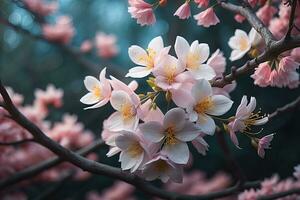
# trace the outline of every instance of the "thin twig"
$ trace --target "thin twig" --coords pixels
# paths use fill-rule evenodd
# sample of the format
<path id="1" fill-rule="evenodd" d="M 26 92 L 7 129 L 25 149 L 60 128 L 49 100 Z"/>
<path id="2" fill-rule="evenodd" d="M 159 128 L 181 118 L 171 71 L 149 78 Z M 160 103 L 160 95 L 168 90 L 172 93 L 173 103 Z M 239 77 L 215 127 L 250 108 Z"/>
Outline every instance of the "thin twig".
<path id="1" fill-rule="evenodd" d="M 0 140 L 0 146 L 6 146 L 13 145 L 11 146 L 18 145 L 30 142 L 35 142 L 34 139 L 24 139 L 22 140 L 10 142 L 1 142 Z"/>
<path id="2" fill-rule="evenodd" d="M 291 2 L 291 4 L 289 5 L 291 8 L 289 20 L 289 24 L 287 33 L 286 34 L 285 39 L 287 40 L 291 38 L 291 34 L 292 30 L 294 27 L 295 13 L 297 5 L 297 1 L 299 0 L 290 0 Z"/>
<path id="3" fill-rule="evenodd" d="M 57 157 L 49 158 L 49 159 L 32 166 L 25 169 L 21 171 L 17 172 L 12 176 L 10 176 L 6 179 L 0 181 L 0 190 L 4 189 L 10 186 L 20 182 L 27 179 L 31 178 L 41 173 L 46 170 L 56 166 L 61 163 L 65 161 L 65 160 L 61 158 L 56 156 Z M 94 151 L 101 146 L 103 146 L 104 142 L 102 140 L 98 139 L 91 144 L 77 151 L 76 154 L 83 156 L 84 156 Z"/>
<path id="4" fill-rule="evenodd" d="M 298 108 L 299 110 L 300 106 L 300 95 L 298 98 L 290 103 L 287 104 L 282 107 L 276 109 L 276 111 L 275 111 L 268 116 L 269 120 L 272 119 L 278 115 L 282 113 L 288 112 Z"/>

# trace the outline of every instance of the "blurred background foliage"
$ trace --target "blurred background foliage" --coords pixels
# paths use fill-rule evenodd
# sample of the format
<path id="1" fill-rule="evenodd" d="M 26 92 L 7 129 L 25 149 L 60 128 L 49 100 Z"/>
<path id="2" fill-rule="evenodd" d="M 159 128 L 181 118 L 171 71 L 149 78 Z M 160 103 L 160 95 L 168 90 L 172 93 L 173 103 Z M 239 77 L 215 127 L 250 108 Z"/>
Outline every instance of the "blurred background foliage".
<path id="1" fill-rule="evenodd" d="M 59 15 L 69 15 L 73 18 L 73 22 L 76 29 L 76 34 L 70 45 L 77 47 L 86 39 L 91 39 L 95 37 L 96 32 L 100 31 L 116 35 L 118 39 L 119 55 L 109 60 L 99 60 L 94 53 L 86 56 L 98 64 L 100 73 L 102 67 L 107 67 L 109 72 L 113 67 L 125 75 L 126 71 L 134 65 L 129 59 L 127 51 L 129 46 L 135 44 L 145 47 L 151 39 L 159 35 L 163 36 L 166 45 L 173 45 L 177 35 L 181 35 L 191 42 L 197 40 L 210 44 L 211 53 L 220 48 L 228 59 L 230 50 L 227 44 L 229 37 L 233 35 L 235 29 L 239 28 L 248 32 L 251 28 L 247 23 L 241 24 L 235 22 L 232 13 L 216 8 L 217 14 L 221 20 L 221 24 L 208 28 L 198 27 L 194 19 L 180 20 L 172 15 L 183 1 L 175 0 L 170 0 L 166 7 L 155 10 L 157 21 L 155 25 L 141 27 L 132 19 L 127 11 L 127 0 L 59 0 L 60 7 L 59 11 L 46 18 L 50 22 Z M 24 94 L 26 103 L 32 103 L 34 89 L 39 88 L 43 89 L 51 83 L 65 91 L 63 109 L 52 111 L 51 120 L 55 121 L 60 120 L 63 113 L 76 114 L 83 123 L 99 137 L 101 132 L 102 121 L 109 116 L 112 110 L 109 106 L 100 109 L 84 111 L 84 105 L 79 102 L 80 97 L 86 93 L 83 83 L 83 79 L 87 75 L 99 76 L 94 72 L 90 71 L 79 64 L 71 57 L 63 51 L 55 46 L 42 41 L 35 40 L 0 24 L 0 75 L 5 85 L 13 87 L 16 92 Z M 300 154 L 300 148 L 299 144 L 300 138 L 299 113 L 294 112 L 281 115 L 266 125 L 264 132 L 267 134 L 275 132 L 276 136 L 272 144 L 272 149 L 268 151 L 265 159 L 259 158 L 247 138 L 241 138 L 241 145 L 243 149 L 239 150 L 229 143 L 234 155 L 242 167 L 249 180 L 262 179 L 277 172 L 282 178 L 291 175 L 294 165 L 299 164 Z M 254 86 L 251 78 L 244 76 L 239 79 L 237 89 L 232 93 L 232 97 L 235 102 L 234 109 L 238 106 L 242 95 L 255 96 L 262 111 L 270 114 L 277 108 L 295 99 L 300 93 L 298 89 L 261 88 Z M 194 163 L 193 168 L 205 171 L 209 176 L 219 171 L 229 171 L 226 166 L 224 157 L 216 141 L 216 137 L 206 137 L 211 149 L 205 157 L 194 153 Z M 25 10 L 17 6 L 9 0 L 0 0 L 1 15 L 7 18 L 11 22 L 27 29 L 34 33 L 40 33 L 40 28 L 33 20 L 32 16 Z M 111 183 L 110 179 L 103 177 L 95 176 L 84 183 L 73 183 L 59 194 L 67 197 L 80 199 L 86 191 L 93 189 L 100 190 Z M 112 159 L 106 159 L 105 154 L 108 149 L 101 149 L 99 156 L 99 161 L 119 167 L 116 156 Z M 232 66 L 239 66 L 247 60 L 246 57 L 240 61 L 232 63 L 228 60 L 227 70 Z M 39 191 L 38 186 L 30 189 L 31 195 Z M 194 6 L 192 13 L 197 14 L 200 10 Z M 123 78 L 125 82 L 129 83 L 129 79 Z M 146 85 L 141 83 L 142 87 Z"/>

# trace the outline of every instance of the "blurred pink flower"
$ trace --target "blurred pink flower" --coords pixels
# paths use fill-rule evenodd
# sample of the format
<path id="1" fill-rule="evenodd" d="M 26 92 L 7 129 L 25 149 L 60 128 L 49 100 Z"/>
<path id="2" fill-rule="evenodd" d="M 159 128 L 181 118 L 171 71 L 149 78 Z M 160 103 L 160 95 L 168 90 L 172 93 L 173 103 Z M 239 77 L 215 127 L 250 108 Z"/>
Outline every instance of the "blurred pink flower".
<path id="1" fill-rule="evenodd" d="M 97 50 L 98 56 L 104 58 L 109 58 L 113 57 L 117 55 L 119 51 L 117 46 L 116 45 L 117 40 L 116 36 L 103 33 L 104 32 L 100 32 L 99 34 L 98 32 L 95 38 L 95 46 Z"/>
<path id="2" fill-rule="evenodd" d="M 42 27 L 43 34 L 46 39 L 50 41 L 56 42 L 64 44 L 68 44 L 71 40 L 73 37 L 75 33 L 75 30 L 72 24 L 72 21 L 70 17 L 68 16 L 60 16 L 57 20 L 56 24 L 53 25 L 49 24 L 44 24 Z"/>
<path id="3" fill-rule="evenodd" d="M 128 2 L 130 6 L 128 7 L 128 11 L 131 15 L 131 17 L 137 19 L 137 23 L 143 26 L 146 25 L 151 25 L 155 23 L 156 21 L 155 14 L 154 16 L 152 5 L 147 3 L 143 0 L 128 0 Z"/>
<path id="4" fill-rule="evenodd" d="M 86 40 L 81 44 L 80 49 L 80 51 L 83 53 L 87 53 L 91 51 L 93 47 L 93 45 L 91 41 L 90 40 Z"/>
<path id="5" fill-rule="evenodd" d="M 269 25 L 269 23 L 274 15 L 276 12 L 277 14 L 277 9 L 273 6 L 268 3 L 267 2 L 264 6 L 259 9 L 256 13 L 257 17 L 267 26 Z"/>
<path id="6" fill-rule="evenodd" d="M 207 8 L 209 4 L 209 0 L 194 0 L 197 5 L 198 3 L 198 7 L 202 7 Z"/>
<path id="7" fill-rule="evenodd" d="M 265 154 L 265 149 L 270 149 L 270 144 L 274 136 L 274 134 L 269 134 L 271 135 L 264 136 L 263 138 L 259 139 L 258 146 L 258 155 L 263 158 L 264 158 Z"/>
<path id="8" fill-rule="evenodd" d="M 196 15 L 194 15 L 194 17 L 197 21 L 197 24 L 201 26 L 208 27 L 214 25 L 215 25 L 220 22 L 214 11 L 212 7 L 209 8 L 204 11 L 203 11 Z"/>
<path id="9" fill-rule="evenodd" d="M 174 16 L 178 16 L 181 19 L 187 19 L 191 16 L 191 12 L 189 2 L 186 1 L 186 2 L 179 7 L 174 14 Z"/>
<path id="10" fill-rule="evenodd" d="M 30 11 L 31 10 L 33 12 L 38 14 L 42 16 L 46 16 L 54 12 L 58 9 L 58 3 L 54 1 L 54 2 L 47 3 L 42 0 L 23 0 L 23 1 Z"/>
<path id="11" fill-rule="evenodd" d="M 246 19 L 243 15 L 238 14 L 237 13 L 234 17 L 235 20 L 240 23 L 244 22 L 245 18 Z"/>

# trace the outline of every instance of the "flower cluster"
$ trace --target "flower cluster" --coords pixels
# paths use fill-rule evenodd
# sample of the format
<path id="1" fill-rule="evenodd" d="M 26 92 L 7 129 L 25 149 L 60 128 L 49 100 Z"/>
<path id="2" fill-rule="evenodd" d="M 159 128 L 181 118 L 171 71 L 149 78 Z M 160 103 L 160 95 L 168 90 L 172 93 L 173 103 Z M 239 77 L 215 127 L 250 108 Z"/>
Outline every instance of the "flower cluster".
<path id="1" fill-rule="evenodd" d="M 133 173 L 137 172 L 147 180 L 152 180 L 159 178 L 164 182 L 170 179 L 175 182 L 182 182 L 182 167 L 187 165 L 190 157 L 188 143 L 191 142 L 198 152 L 204 155 L 208 149 L 208 145 L 203 138 L 207 135 L 214 135 L 217 126 L 216 122 L 224 126 L 234 143 L 238 146 L 236 134 L 241 133 L 257 143 L 256 147 L 262 158 L 264 154 L 264 149 L 269 148 L 270 139 L 259 139 L 252 130 L 252 126 L 265 124 L 269 119 L 265 116 L 254 112 L 256 101 L 253 96 L 248 106 L 246 96 L 244 96 L 235 116 L 227 118 L 219 118 L 229 111 L 233 103 L 229 96 L 228 92 L 232 90 L 233 86 L 222 91 L 213 89 L 209 81 L 221 76 L 225 69 L 226 61 L 219 49 L 209 58 L 210 50 L 207 44 L 194 41 L 191 45 L 183 38 L 178 36 L 174 45 L 177 58 L 169 54 L 170 46 L 165 47 L 162 37 L 157 37 L 150 41 L 147 49 L 134 45 L 130 47 L 128 51 L 130 59 L 138 66 L 131 68 L 126 77 L 141 78 L 147 77 L 146 81 L 152 90 L 141 94 L 136 93 L 138 86 L 136 80 L 127 85 L 114 77 L 106 78 L 106 68 L 102 70 L 98 79 L 91 76 L 85 77 L 84 84 L 89 92 L 81 98 L 81 102 L 89 106 L 85 109 L 97 108 L 105 105 L 109 102 L 115 111 L 103 124 L 102 138 L 111 147 L 107 155 L 111 156 L 120 153 L 119 161 L 123 170 L 129 170 Z M 165 115 L 161 110 L 158 102 L 165 101 L 168 105 Z"/>
<path id="2" fill-rule="evenodd" d="M 298 87 L 300 83 L 299 78 L 299 73 L 298 71 L 300 63 L 300 52 L 298 47 L 290 51 L 285 52 L 272 60 L 259 64 L 254 73 L 251 77 L 254 79 L 254 84 L 263 87 L 271 86 L 274 87 L 289 87 L 290 89 Z M 256 57 L 265 50 L 265 45 L 263 40 L 259 34 L 252 28 L 248 34 L 242 30 L 237 29 L 234 36 L 230 38 L 228 43 L 232 50 L 230 60 L 233 61 L 240 59 L 247 53 L 252 58 Z M 284 37 L 288 29 L 290 12 L 290 8 L 282 3 L 279 8 L 279 17 L 273 17 L 277 10 L 274 6 L 273 7 L 268 0 L 257 12 L 257 15 L 265 25 L 269 25 L 269 29 L 278 40 Z M 299 24 L 300 20 L 300 15 L 298 15 L 300 7 L 299 4 L 296 8 L 295 25 Z M 299 34 L 298 30 L 294 29 L 292 32 L 293 35 Z"/>
<path id="3" fill-rule="evenodd" d="M 157 0 L 155 3 L 151 4 L 148 3 L 143 0 L 128 0 L 129 6 L 128 11 L 131 15 L 133 19 L 134 18 L 137 19 L 137 23 L 143 26 L 144 25 L 151 25 L 155 23 L 156 22 L 156 18 L 154 12 L 154 10 L 160 6 L 164 6 L 167 4 L 167 0 Z M 206 9 L 198 14 L 194 15 L 194 19 L 197 20 L 197 24 L 204 27 L 208 27 L 214 25 L 215 25 L 220 22 L 213 9 L 215 5 L 212 6 L 208 8 L 209 2 L 209 0 L 194 0 L 194 3 L 200 8 L 204 8 Z M 191 10 L 190 5 L 192 1 L 193 0 L 184 0 L 184 3 L 175 11 L 174 16 L 178 16 L 181 19 L 188 19 L 191 15 Z"/>
<path id="4" fill-rule="evenodd" d="M 24 4 L 28 7 L 28 9 L 37 14 L 41 16 L 46 16 L 54 12 L 58 9 L 58 5 L 57 2 L 54 1 L 46 3 L 44 0 L 23 0 Z"/>
<path id="5" fill-rule="evenodd" d="M 49 107 L 53 106 L 57 108 L 62 106 L 63 91 L 60 89 L 56 89 L 53 85 L 49 85 L 46 90 L 36 90 L 35 95 L 35 99 L 32 105 L 23 106 L 23 96 L 14 92 L 11 88 L 6 88 L 13 102 L 22 113 L 33 122 L 53 140 L 69 149 L 76 150 L 86 146 L 94 140 L 93 134 L 89 131 L 85 130 L 83 124 L 77 121 L 77 117 L 73 115 L 65 114 L 61 122 L 52 123 L 47 120 L 49 113 Z M 17 145 L 0 145 L 0 161 L 1 165 L 0 170 L 0 179 L 4 180 L 12 175 L 29 167 L 33 166 L 53 157 L 53 153 L 44 147 L 34 142 L 28 142 Z M 6 110 L 0 107 L 0 143 L 7 143 L 16 142 L 32 138 L 31 134 L 29 133 L 19 125 L 12 120 Z M 74 177 L 77 180 L 81 180 L 87 178 L 89 174 L 80 170 L 70 163 L 64 163 L 48 170 L 22 183 L 22 187 L 36 181 L 40 181 L 47 182 L 60 180 L 62 176 L 69 173 L 75 169 L 75 173 Z M 94 160 L 96 159 L 96 155 L 90 153 L 89 158 Z M 2 101 L 2 97 L 0 97 L 0 102 Z M 12 189 L 17 189 L 17 187 L 11 188 Z M 15 196 L 19 196 L 18 192 Z"/>

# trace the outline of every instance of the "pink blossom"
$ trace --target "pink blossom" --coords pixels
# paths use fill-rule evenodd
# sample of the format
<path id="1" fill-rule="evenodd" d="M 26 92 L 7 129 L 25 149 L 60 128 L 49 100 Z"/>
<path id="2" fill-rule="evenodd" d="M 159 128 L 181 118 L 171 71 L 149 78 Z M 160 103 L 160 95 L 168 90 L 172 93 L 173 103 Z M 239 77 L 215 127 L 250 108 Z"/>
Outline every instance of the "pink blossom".
<path id="1" fill-rule="evenodd" d="M 243 15 L 238 14 L 237 13 L 234 17 L 235 20 L 240 23 L 244 22 L 245 18 L 246 19 Z"/>
<path id="2" fill-rule="evenodd" d="M 44 36 L 47 40 L 64 44 L 68 44 L 71 40 L 73 37 L 75 33 L 75 30 L 72 24 L 72 21 L 70 17 L 68 16 L 62 16 L 58 18 L 56 24 L 50 25 L 51 24 L 47 24 L 43 25 L 42 29 L 43 33 Z"/>
<path id="3" fill-rule="evenodd" d="M 201 26 L 208 27 L 212 25 L 215 25 L 220 22 L 213 9 L 214 8 L 209 8 L 204 11 L 203 11 L 196 15 L 194 15 L 194 17 L 197 21 L 197 24 Z"/>
<path id="4" fill-rule="evenodd" d="M 277 9 L 273 6 L 267 3 L 264 6 L 259 9 L 256 13 L 257 16 L 264 24 L 268 26 L 270 21 L 271 21 L 271 20 L 275 13 L 277 13 Z"/>
<path id="5" fill-rule="evenodd" d="M 209 4 L 209 0 L 194 0 L 197 5 L 198 3 L 198 7 L 202 7 L 207 8 Z"/>
<path id="6" fill-rule="evenodd" d="M 109 58 L 113 57 L 117 55 L 119 51 L 118 47 L 116 45 L 117 40 L 116 36 L 103 33 L 104 32 L 100 32 L 99 34 L 98 32 L 95 38 L 95 46 L 97 50 L 98 56 L 104 58 Z"/>
<path id="7" fill-rule="evenodd" d="M 257 5 L 258 0 L 248 0 L 248 3 L 252 6 L 250 7 L 255 7 L 256 3 Z"/>
<path id="8" fill-rule="evenodd" d="M 155 14 L 154 16 L 152 5 L 147 3 L 143 0 L 128 0 L 128 2 L 130 6 L 128 7 L 128 11 L 131 15 L 131 17 L 137 19 L 137 23 L 143 26 L 146 25 L 151 25 L 155 23 L 156 21 Z"/>
<path id="9" fill-rule="evenodd" d="M 36 13 L 42 16 L 46 16 L 54 12 L 58 9 L 58 5 L 57 2 L 55 2 L 45 3 L 44 0 L 23 0 L 25 4 L 31 11 Z"/>
<path id="10" fill-rule="evenodd" d="M 186 19 L 190 17 L 191 16 L 191 12 L 189 2 L 186 1 L 186 2 L 179 7 L 174 14 L 174 16 L 178 16 L 181 19 Z"/>
<path id="11" fill-rule="evenodd" d="M 270 85 L 269 77 L 270 77 L 272 71 L 270 66 L 269 66 L 268 62 L 264 62 L 264 63 L 259 64 L 257 68 L 255 68 L 255 71 L 253 75 L 250 76 L 254 79 L 254 84 L 259 86 L 262 87 L 266 87 Z"/>
<path id="12" fill-rule="evenodd" d="M 86 40 L 81 44 L 80 49 L 80 51 L 83 53 L 87 53 L 91 51 L 93 47 L 93 45 L 91 41 L 90 40 Z"/>
<path id="13" fill-rule="evenodd" d="M 293 59 L 297 62 L 300 62 L 300 47 L 296 48 L 295 48 L 291 51 L 291 55 Z"/>
<path id="14" fill-rule="evenodd" d="M 259 139 L 258 146 L 258 155 L 263 158 L 264 158 L 265 154 L 265 149 L 270 149 L 270 143 L 272 140 L 274 136 L 274 134 L 269 134 L 271 135 L 264 136 L 263 138 Z"/>
<path id="15" fill-rule="evenodd" d="M 250 189 L 245 191 L 238 195 L 238 200 L 256 200 L 259 194 L 253 189 L 252 188 Z"/>
<path id="16" fill-rule="evenodd" d="M 226 63 L 226 59 L 223 54 L 218 48 L 211 56 L 208 60 L 207 63 L 207 64 L 213 68 L 216 74 L 216 77 L 222 77 L 222 76 L 225 71 Z"/>
<path id="17" fill-rule="evenodd" d="M 247 96 L 244 95 L 239 106 L 238 107 L 234 118 L 228 125 L 228 127 L 231 139 L 234 144 L 238 147 L 239 147 L 239 143 L 237 138 L 236 136 L 236 132 L 242 132 L 246 130 L 249 132 L 251 130 L 251 126 L 263 125 L 263 124 L 267 123 L 268 119 L 268 117 L 258 115 L 254 113 L 254 111 L 256 107 L 256 101 L 255 97 L 251 97 L 249 104 L 248 103 Z"/>

